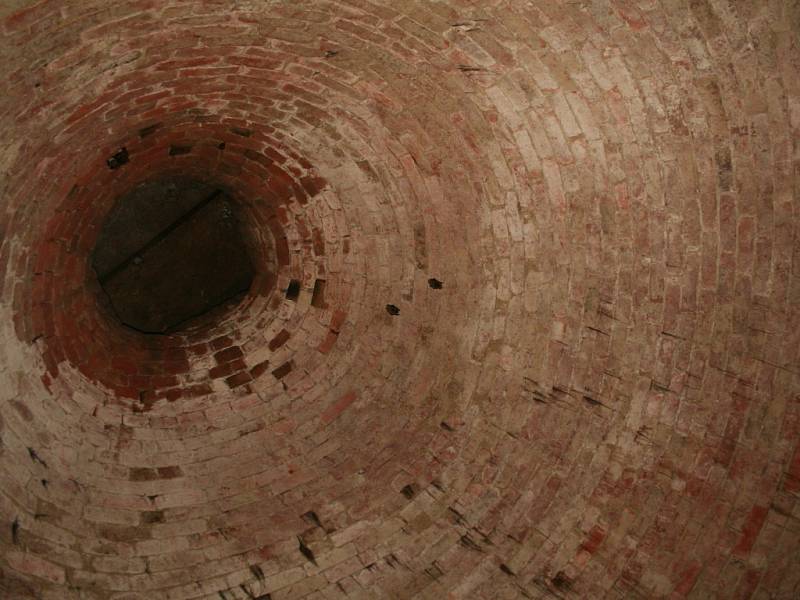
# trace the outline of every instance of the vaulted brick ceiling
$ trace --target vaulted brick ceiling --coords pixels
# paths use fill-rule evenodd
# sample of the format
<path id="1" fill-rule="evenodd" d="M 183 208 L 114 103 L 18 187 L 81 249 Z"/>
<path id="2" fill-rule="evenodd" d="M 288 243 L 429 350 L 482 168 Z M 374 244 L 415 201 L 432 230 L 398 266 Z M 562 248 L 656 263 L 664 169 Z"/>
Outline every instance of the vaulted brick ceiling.
<path id="1" fill-rule="evenodd" d="M 800 8 L 788 0 L 343 0 L 46 0 L 2 3 L 0 115 L 0 232 L 0 597 L 18 599 L 247 599 L 798 598 L 800 581 Z M 94 245 L 115 200 L 150 182 L 174 176 L 223 189 L 240 212 L 256 274 L 246 298 L 168 335 L 146 335 L 122 326 L 109 307 L 91 265 Z"/>

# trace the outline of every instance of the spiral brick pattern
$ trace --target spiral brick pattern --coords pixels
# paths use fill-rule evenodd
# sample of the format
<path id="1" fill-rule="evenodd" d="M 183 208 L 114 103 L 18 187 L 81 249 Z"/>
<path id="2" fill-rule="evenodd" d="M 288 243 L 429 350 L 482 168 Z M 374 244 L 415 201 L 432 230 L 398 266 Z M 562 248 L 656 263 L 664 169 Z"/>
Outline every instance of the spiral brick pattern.
<path id="1" fill-rule="evenodd" d="M 0 40 L 0 176 L 0 598 L 51 600 L 242 600 L 608 598 L 798 598 L 800 586 L 800 4 L 787 0 L 336 0 L 24 0 L 4 3 Z M 91 269 L 90 254 L 112 202 L 145 181 L 182 175 L 225 188 L 243 211 L 258 275 L 244 302 L 223 308 L 178 334 L 146 337 L 114 321 Z"/>

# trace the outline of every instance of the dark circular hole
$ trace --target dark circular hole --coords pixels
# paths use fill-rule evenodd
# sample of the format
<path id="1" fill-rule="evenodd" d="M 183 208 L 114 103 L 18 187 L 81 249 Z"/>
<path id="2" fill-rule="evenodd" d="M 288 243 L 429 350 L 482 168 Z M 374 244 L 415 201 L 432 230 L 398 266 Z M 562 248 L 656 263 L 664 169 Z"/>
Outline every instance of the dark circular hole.
<path id="1" fill-rule="evenodd" d="M 115 314 L 123 324 L 144 333 L 171 333 L 199 317 L 242 298 L 250 288 L 255 272 L 235 203 L 224 190 L 190 179 L 172 178 L 144 183 L 116 200 L 100 232 L 92 256 L 92 266 Z"/>

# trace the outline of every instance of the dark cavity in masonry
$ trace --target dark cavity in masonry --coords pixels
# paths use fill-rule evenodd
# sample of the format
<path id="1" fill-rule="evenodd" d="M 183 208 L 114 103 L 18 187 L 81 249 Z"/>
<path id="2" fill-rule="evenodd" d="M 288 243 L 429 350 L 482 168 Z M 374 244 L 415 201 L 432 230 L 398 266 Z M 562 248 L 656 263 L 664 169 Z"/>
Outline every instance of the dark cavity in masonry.
<path id="1" fill-rule="evenodd" d="M 251 285 L 255 272 L 233 203 L 224 192 L 206 184 L 182 178 L 143 183 L 117 200 L 102 228 L 92 256 L 92 265 L 113 311 L 122 323 L 143 333 L 167 333 L 216 308 L 240 301 Z"/>
<path id="2" fill-rule="evenodd" d="M 313 551 L 307 546 L 302 538 L 298 536 L 299 548 L 302 555 L 310 562 L 315 565 L 317 565 Z"/>
<path id="3" fill-rule="evenodd" d="M 159 128 L 161 124 L 157 123 L 152 125 L 145 127 L 139 130 L 139 135 L 141 139 L 148 136 L 155 132 Z"/>
<path id="4" fill-rule="evenodd" d="M 435 289 L 442 289 L 443 285 L 444 284 L 440 281 L 434 278 L 430 278 L 428 281 L 430 288 Z"/>
<path id="5" fill-rule="evenodd" d="M 123 147 L 108 159 L 106 162 L 109 169 L 113 170 L 117 169 L 125 164 L 129 162 L 129 155 L 127 149 Z"/>
<path id="6" fill-rule="evenodd" d="M 183 146 L 171 145 L 169 149 L 169 156 L 175 156 L 189 154 L 192 149 L 190 146 Z"/>
<path id="7" fill-rule="evenodd" d="M 311 523 L 317 527 L 322 528 L 322 524 L 317 514 L 313 510 L 303 514 L 302 517 L 304 519 L 308 522 Z"/>
<path id="8" fill-rule="evenodd" d="M 298 299 L 301 287 L 300 281 L 293 279 L 291 279 L 286 291 L 286 298 L 290 300 L 295 301 Z"/>
<path id="9" fill-rule="evenodd" d="M 565 590 L 569 590 L 572 586 L 572 581 L 563 571 L 559 571 L 551 580 L 551 584 L 558 589 Z"/>
<path id="10" fill-rule="evenodd" d="M 326 280 L 322 279 L 316 279 L 315 282 L 312 294 L 311 305 L 316 308 L 320 308 L 324 309 L 327 305 L 324 296 L 325 294 Z"/>
<path id="11" fill-rule="evenodd" d="M 388 314 L 395 316 L 399 315 L 400 311 L 400 309 L 396 306 L 391 304 L 387 304 L 386 307 Z"/>

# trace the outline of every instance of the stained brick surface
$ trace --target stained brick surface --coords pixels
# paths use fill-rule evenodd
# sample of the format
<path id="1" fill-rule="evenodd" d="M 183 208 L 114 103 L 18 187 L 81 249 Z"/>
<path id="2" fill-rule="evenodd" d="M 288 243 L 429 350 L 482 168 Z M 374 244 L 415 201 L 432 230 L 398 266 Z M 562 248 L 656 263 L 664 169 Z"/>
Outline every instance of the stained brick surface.
<path id="1" fill-rule="evenodd" d="M 727 598 L 792 599 L 800 596 L 800 19 L 797 4 L 783 0 L 403 1 L 15 0 L 0 10 L 0 203 L 0 598 L 53 600 L 304 599 Z M 225 189 L 241 210 L 257 279 L 241 304 L 221 308 L 178 335 L 148 336 L 125 329 L 114 319 L 91 269 L 90 254 L 113 200 L 146 181 L 178 175 Z"/>

